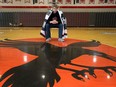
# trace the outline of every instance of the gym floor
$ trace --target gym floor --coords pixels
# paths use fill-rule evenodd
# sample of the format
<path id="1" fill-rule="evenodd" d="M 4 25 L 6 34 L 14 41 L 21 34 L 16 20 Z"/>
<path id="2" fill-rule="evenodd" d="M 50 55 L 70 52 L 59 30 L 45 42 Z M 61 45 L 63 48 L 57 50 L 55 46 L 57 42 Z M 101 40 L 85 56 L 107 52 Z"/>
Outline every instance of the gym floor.
<path id="1" fill-rule="evenodd" d="M 51 41 L 46 43 L 44 38 L 39 34 L 41 29 L 40 27 L 1 27 L 0 30 L 0 87 L 115 87 L 116 85 L 116 32 L 116 28 L 96 28 L 92 27 L 88 28 L 84 27 L 69 27 L 68 30 L 68 38 L 66 38 L 64 42 L 58 42 L 58 30 L 56 29 L 51 29 L 52 35 L 52 39 Z"/>

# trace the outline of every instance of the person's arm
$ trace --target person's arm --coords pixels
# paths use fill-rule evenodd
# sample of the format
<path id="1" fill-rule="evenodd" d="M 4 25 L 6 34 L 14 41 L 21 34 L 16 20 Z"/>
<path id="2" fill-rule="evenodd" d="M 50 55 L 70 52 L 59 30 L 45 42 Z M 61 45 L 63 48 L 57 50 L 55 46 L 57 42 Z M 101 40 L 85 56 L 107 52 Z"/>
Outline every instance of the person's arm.
<path id="1" fill-rule="evenodd" d="M 67 20 L 62 11 L 61 17 L 62 23 L 63 21 L 64 29 L 67 29 Z"/>

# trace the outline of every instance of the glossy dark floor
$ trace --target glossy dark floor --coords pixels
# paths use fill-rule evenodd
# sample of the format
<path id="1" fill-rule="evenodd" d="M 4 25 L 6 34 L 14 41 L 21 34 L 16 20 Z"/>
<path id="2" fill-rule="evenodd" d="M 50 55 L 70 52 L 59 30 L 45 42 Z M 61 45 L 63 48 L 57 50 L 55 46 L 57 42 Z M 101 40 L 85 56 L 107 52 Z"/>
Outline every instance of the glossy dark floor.
<path id="1" fill-rule="evenodd" d="M 44 39 L 40 38 L 32 38 L 34 39 L 13 40 L 0 41 L 0 87 L 116 87 L 116 48 L 106 45 L 103 44 L 98 41 L 94 40 L 90 41 L 85 41 L 73 39 L 66 39 L 65 42 L 58 42 L 56 38 L 54 38 L 48 43 L 46 43 Z"/>

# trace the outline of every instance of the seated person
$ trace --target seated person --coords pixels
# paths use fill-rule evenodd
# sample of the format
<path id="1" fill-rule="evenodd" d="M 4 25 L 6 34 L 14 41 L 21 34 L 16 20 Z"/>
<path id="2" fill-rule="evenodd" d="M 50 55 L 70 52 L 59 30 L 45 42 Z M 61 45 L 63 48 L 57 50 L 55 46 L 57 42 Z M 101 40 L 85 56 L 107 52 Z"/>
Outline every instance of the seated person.
<path id="1" fill-rule="evenodd" d="M 45 20 L 43 24 L 42 29 L 40 33 L 41 35 L 45 37 L 47 42 L 51 40 L 51 36 L 50 29 L 51 28 L 57 27 L 59 32 L 58 31 L 59 35 L 58 33 L 59 36 L 58 41 L 64 42 L 63 41 L 65 40 L 63 39 L 67 37 L 67 35 L 66 18 L 64 16 L 62 11 L 60 11 L 58 5 L 54 4 L 53 5 L 51 9 L 52 10 L 49 10 L 45 17 Z"/>

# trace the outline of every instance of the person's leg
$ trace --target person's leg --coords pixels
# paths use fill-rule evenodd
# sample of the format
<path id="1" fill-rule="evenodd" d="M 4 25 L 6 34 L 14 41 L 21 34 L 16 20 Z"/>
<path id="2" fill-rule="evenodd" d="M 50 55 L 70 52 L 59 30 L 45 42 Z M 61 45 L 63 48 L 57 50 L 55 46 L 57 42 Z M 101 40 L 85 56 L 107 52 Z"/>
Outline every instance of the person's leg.
<path id="1" fill-rule="evenodd" d="M 46 24 L 46 39 L 51 38 L 50 26 L 50 24 Z"/>
<path id="2" fill-rule="evenodd" d="M 59 24 L 58 27 L 59 28 L 58 33 L 60 34 L 58 34 L 60 39 L 61 37 L 62 39 L 63 28 L 63 24 Z"/>
<path id="3" fill-rule="evenodd" d="M 58 34 L 59 32 L 59 37 L 58 41 L 64 42 L 62 41 L 64 41 L 62 37 L 63 29 L 63 24 L 59 24 L 58 27 L 59 29 Z"/>

